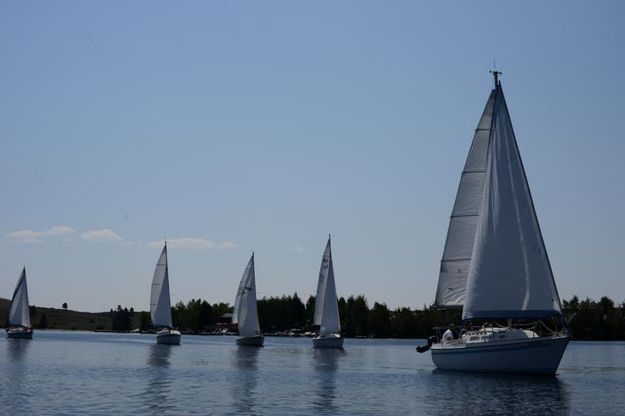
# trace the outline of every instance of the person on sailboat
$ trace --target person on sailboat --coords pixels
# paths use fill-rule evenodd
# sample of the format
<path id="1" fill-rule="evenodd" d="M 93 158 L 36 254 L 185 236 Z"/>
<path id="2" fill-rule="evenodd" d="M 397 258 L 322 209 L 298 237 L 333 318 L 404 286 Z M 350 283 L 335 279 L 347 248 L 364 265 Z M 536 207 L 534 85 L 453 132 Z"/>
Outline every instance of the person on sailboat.
<path id="1" fill-rule="evenodd" d="M 450 324 L 447 330 L 443 333 L 442 340 L 443 343 L 451 341 L 454 339 L 454 335 L 452 329 L 454 326 L 453 322 L 452 324 Z"/>

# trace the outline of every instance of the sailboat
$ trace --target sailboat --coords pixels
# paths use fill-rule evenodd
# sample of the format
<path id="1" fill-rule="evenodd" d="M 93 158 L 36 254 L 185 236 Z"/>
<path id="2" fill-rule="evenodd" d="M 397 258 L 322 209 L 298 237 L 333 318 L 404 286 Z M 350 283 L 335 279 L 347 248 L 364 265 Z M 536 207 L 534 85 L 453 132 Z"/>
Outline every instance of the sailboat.
<path id="1" fill-rule="evenodd" d="M 240 337 L 236 341 L 238 345 L 251 346 L 263 346 L 264 338 L 260 330 L 257 307 L 257 303 L 255 281 L 255 274 L 254 255 L 253 253 L 243 273 L 237 293 L 235 301 L 232 323 L 237 323 Z"/>
<path id="2" fill-rule="evenodd" d="M 320 325 L 318 335 L 313 338 L 313 348 L 342 348 L 343 344 L 343 338 L 341 335 L 341 330 L 339 314 L 333 267 L 331 251 L 331 242 L 329 237 L 322 259 L 319 275 L 315 303 L 314 318 L 313 325 Z"/>
<path id="3" fill-rule="evenodd" d="M 166 241 L 156 266 L 152 282 L 150 304 L 150 309 L 153 326 L 157 329 L 156 340 L 158 344 L 179 345 L 181 341 L 181 333 L 172 328 L 171 309 L 168 271 L 167 252 L 167 245 Z"/>
<path id="4" fill-rule="evenodd" d="M 441 338 L 439 332 L 431 348 L 433 361 L 437 368 L 445 370 L 484 372 L 555 373 L 569 340 L 562 315 L 560 300 L 540 229 L 502 88 L 498 71 L 492 71 L 495 83 L 477 127 L 462 175 L 451 217 L 441 265 L 435 303 L 437 308 L 462 308 L 463 332 L 454 334 L 452 330 Z M 482 326 L 469 326 L 478 323 Z"/>
<path id="5" fill-rule="evenodd" d="M 28 294 L 26 278 L 26 272 L 24 267 L 18 280 L 11 302 L 9 316 L 8 327 L 6 330 L 8 338 L 32 339 L 33 333 L 30 320 L 30 312 L 28 298 Z"/>

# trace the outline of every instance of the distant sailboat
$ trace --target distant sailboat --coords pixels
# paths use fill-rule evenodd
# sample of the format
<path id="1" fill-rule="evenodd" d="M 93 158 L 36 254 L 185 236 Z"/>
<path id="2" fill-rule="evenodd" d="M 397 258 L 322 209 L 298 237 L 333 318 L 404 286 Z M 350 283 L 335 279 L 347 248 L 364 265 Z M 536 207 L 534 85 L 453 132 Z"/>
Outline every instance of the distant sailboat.
<path id="1" fill-rule="evenodd" d="M 236 296 L 232 322 L 238 325 L 239 334 L 240 338 L 237 339 L 237 344 L 247 346 L 263 346 L 264 338 L 260 330 L 257 307 L 257 303 L 255 281 L 255 274 L 254 255 L 253 253 L 244 271 Z"/>
<path id="2" fill-rule="evenodd" d="M 462 318 L 465 324 L 477 321 L 507 321 L 507 325 L 484 325 L 467 329 L 460 337 L 452 331 L 432 345 L 432 360 L 439 369 L 464 371 L 495 372 L 555 373 L 569 339 L 564 329 L 553 331 L 545 327 L 543 320 L 563 322 L 559 297 L 543 240 L 501 85 L 498 79 L 499 72 L 494 71 L 495 83 L 477 128 L 460 182 L 451 218 L 440 271 L 435 306 L 441 308 L 462 308 Z M 513 325 L 513 320 L 535 320 L 533 327 Z"/>
<path id="3" fill-rule="evenodd" d="M 25 267 L 24 267 L 17 283 L 12 299 L 10 307 L 8 326 L 6 330 L 8 338 L 32 339 L 33 333 L 30 320 L 30 314 Z"/>
<path id="4" fill-rule="evenodd" d="M 171 309 L 169 283 L 167 257 L 167 243 L 164 247 L 157 263 L 154 274 L 152 283 L 150 305 L 150 309 L 152 321 L 154 328 L 158 329 L 156 336 L 157 344 L 179 345 L 181 341 L 181 333 L 172 328 Z"/>
<path id="5" fill-rule="evenodd" d="M 313 324 L 320 326 L 318 336 L 313 338 L 313 346 L 316 348 L 342 348 L 343 344 L 343 338 L 341 335 L 341 330 L 339 314 L 333 267 L 331 251 L 331 243 L 329 236 L 326 248 L 323 255 L 320 269 L 315 303 L 314 320 Z"/>

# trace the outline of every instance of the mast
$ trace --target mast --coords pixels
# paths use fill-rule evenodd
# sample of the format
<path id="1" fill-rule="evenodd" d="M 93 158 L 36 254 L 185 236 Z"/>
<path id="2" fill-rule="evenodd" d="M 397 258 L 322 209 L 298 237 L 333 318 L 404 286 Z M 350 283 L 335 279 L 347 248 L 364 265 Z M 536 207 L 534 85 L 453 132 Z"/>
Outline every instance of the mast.
<path id="1" fill-rule="evenodd" d="M 496 89 L 499 87 L 500 87 L 499 75 L 500 75 L 504 74 L 500 71 L 498 71 L 495 69 L 491 71 L 488 71 L 493 75 L 494 79 L 494 85 Z"/>

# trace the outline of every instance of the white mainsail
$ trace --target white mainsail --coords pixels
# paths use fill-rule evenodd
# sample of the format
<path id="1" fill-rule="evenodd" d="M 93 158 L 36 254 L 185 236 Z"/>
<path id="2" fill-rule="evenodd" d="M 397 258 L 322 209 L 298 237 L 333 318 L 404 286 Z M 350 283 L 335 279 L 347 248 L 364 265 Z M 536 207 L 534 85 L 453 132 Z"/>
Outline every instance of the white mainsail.
<path id="1" fill-rule="evenodd" d="M 9 326 L 20 326 L 29 328 L 31 327 L 27 285 L 25 267 L 24 267 L 18 281 L 12 298 L 9 315 Z"/>
<path id="2" fill-rule="evenodd" d="M 255 283 L 255 276 L 254 255 L 253 253 L 244 271 L 236 296 L 232 322 L 238 324 L 239 335 L 243 337 L 250 337 L 260 335 L 260 330 L 257 307 L 257 303 Z"/>
<path id="3" fill-rule="evenodd" d="M 502 89 L 499 82 L 496 87 L 492 126 L 481 207 L 467 282 L 462 319 L 485 318 L 542 318 L 561 315 L 560 301 L 542 237 Z"/>
<path id="4" fill-rule="evenodd" d="M 314 320 L 312 324 L 320 326 L 319 335 L 336 334 L 340 334 L 341 330 L 333 268 L 331 250 L 331 243 L 329 237 L 322 259 L 319 276 L 315 304 Z"/>
<path id="5" fill-rule="evenodd" d="M 172 328 L 170 294 L 168 274 L 167 255 L 167 245 L 165 244 L 156 266 L 153 278 L 151 290 L 150 309 L 153 326 L 157 328 L 163 327 Z"/>
<path id="6" fill-rule="evenodd" d="M 462 174 L 450 220 L 445 247 L 443 252 L 435 301 L 435 306 L 441 308 L 462 307 L 464 300 L 466 284 L 474 241 L 482 200 L 482 194 L 488 147 L 495 94 L 493 89 L 488 99 L 476 129 L 467 159 Z"/>

